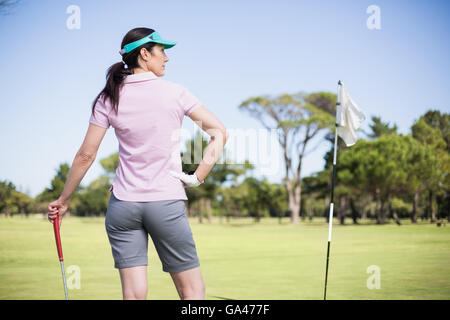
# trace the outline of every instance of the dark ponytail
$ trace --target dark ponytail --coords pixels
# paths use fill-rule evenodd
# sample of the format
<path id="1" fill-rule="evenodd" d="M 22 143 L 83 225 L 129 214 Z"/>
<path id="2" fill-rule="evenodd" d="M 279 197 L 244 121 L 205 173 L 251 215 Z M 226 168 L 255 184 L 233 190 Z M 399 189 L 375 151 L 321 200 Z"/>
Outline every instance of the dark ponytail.
<path id="1" fill-rule="evenodd" d="M 122 61 L 114 64 L 108 68 L 106 78 L 106 85 L 93 101 L 92 108 L 92 114 L 96 117 L 94 112 L 96 103 L 101 96 L 104 104 L 108 98 L 109 99 L 117 116 L 118 112 L 119 96 L 120 88 L 123 84 L 123 80 L 125 76 L 133 74 L 133 69 L 139 67 L 138 62 L 138 56 L 139 58 L 141 48 L 146 48 L 150 53 L 155 45 L 153 42 L 148 42 L 143 45 L 136 48 L 129 53 L 125 53 L 122 57 Z M 154 29 L 144 28 L 136 28 L 129 31 L 124 37 L 121 44 L 121 50 L 127 44 L 138 40 L 153 33 Z M 127 68 L 124 67 L 126 63 Z"/>

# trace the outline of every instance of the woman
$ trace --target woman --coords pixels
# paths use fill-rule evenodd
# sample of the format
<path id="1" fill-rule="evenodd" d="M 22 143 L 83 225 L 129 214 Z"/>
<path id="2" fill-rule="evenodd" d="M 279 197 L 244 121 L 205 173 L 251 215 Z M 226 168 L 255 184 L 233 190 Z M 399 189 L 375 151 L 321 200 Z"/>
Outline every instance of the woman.
<path id="1" fill-rule="evenodd" d="M 114 181 L 110 188 L 111 193 L 105 220 L 105 225 L 112 251 L 115 268 L 119 269 L 124 299 L 147 299 L 147 262 L 148 234 L 150 234 L 165 271 L 170 273 L 181 299 L 204 299 L 205 289 L 195 245 L 185 210 L 186 195 L 184 187 L 196 187 L 202 183 L 218 159 L 228 138 L 226 129 L 219 119 L 203 106 L 198 99 L 180 84 L 160 79 L 164 74 L 165 64 L 168 60 L 164 50 L 172 47 L 177 43 L 164 40 L 154 30 L 146 28 L 136 28 L 129 31 L 123 39 L 121 46 L 122 61 L 113 65 L 108 69 L 106 85 L 93 102 L 89 127 L 83 143 L 75 157 L 62 193 L 58 199 L 48 205 L 48 219 L 52 222 L 61 221 L 73 193 L 94 161 L 100 144 L 108 128 L 112 125 L 119 142 L 119 163 Z M 179 146 L 179 133 L 184 115 L 188 116 L 212 137 L 198 168 L 191 174 L 182 173 Z"/>

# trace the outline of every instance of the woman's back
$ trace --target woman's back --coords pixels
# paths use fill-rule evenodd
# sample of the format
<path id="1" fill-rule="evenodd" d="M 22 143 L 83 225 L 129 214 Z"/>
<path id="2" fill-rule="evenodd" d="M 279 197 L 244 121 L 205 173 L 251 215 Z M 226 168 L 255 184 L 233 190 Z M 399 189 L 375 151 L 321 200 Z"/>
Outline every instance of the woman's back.
<path id="1" fill-rule="evenodd" d="M 103 96 L 98 100 L 89 122 L 105 128 L 113 127 L 119 142 L 119 165 L 116 171 L 116 176 L 112 186 L 112 190 L 118 199 L 129 201 L 148 201 L 178 199 L 187 199 L 182 182 L 169 174 L 169 171 L 181 172 L 180 143 L 180 132 L 184 115 L 188 116 L 192 111 L 202 105 L 199 100 L 180 84 L 158 78 L 152 71 L 127 76 L 121 89 L 117 116 L 108 99 L 103 103 Z"/>

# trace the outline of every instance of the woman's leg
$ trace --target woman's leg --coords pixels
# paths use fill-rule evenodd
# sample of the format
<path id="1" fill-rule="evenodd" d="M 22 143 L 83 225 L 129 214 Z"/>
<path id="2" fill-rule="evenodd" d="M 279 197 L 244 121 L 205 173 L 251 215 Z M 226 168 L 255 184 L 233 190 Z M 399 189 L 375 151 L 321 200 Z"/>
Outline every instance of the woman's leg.
<path id="1" fill-rule="evenodd" d="M 170 272 L 171 276 L 173 280 L 181 300 L 204 300 L 205 294 L 205 286 L 201 274 L 200 267 L 196 267 L 191 269 L 180 272 Z"/>
<path id="2" fill-rule="evenodd" d="M 138 266 L 134 267 L 124 268 L 119 269 L 120 276 L 122 285 L 123 299 L 126 300 L 145 300 L 147 297 L 147 266 Z"/>
<path id="3" fill-rule="evenodd" d="M 142 223 L 142 215 L 143 211 L 139 202 L 122 201 L 116 198 L 112 192 L 107 210 L 105 221 L 105 226 L 110 243 L 114 260 L 114 267 L 119 270 L 122 286 L 123 299 L 146 299 L 147 293 L 148 235 Z"/>
<path id="4" fill-rule="evenodd" d="M 149 202 L 144 203 L 144 215 L 143 222 L 146 229 L 150 234 L 158 254 L 162 263 L 163 271 L 171 274 L 173 280 L 178 293 L 181 299 L 193 299 L 200 300 L 204 299 L 205 293 L 205 288 L 200 270 L 200 265 L 192 232 L 186 214 L 186 208 L 184 200 L 180 199 L 173 200 L 165 200 Z"/>

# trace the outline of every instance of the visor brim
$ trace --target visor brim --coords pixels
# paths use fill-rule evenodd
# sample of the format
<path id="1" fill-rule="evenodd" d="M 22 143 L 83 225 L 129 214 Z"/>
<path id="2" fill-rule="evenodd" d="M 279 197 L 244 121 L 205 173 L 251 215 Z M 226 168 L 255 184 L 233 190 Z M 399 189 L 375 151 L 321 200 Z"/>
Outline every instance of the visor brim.
<path id="1" fill-rule="evenodd" d="M 159 41 L 156 43 L 163 44 L 165 49 L 167 49 L 171 48 L 176 45 L 176 42 L 168 41 Z"/>

